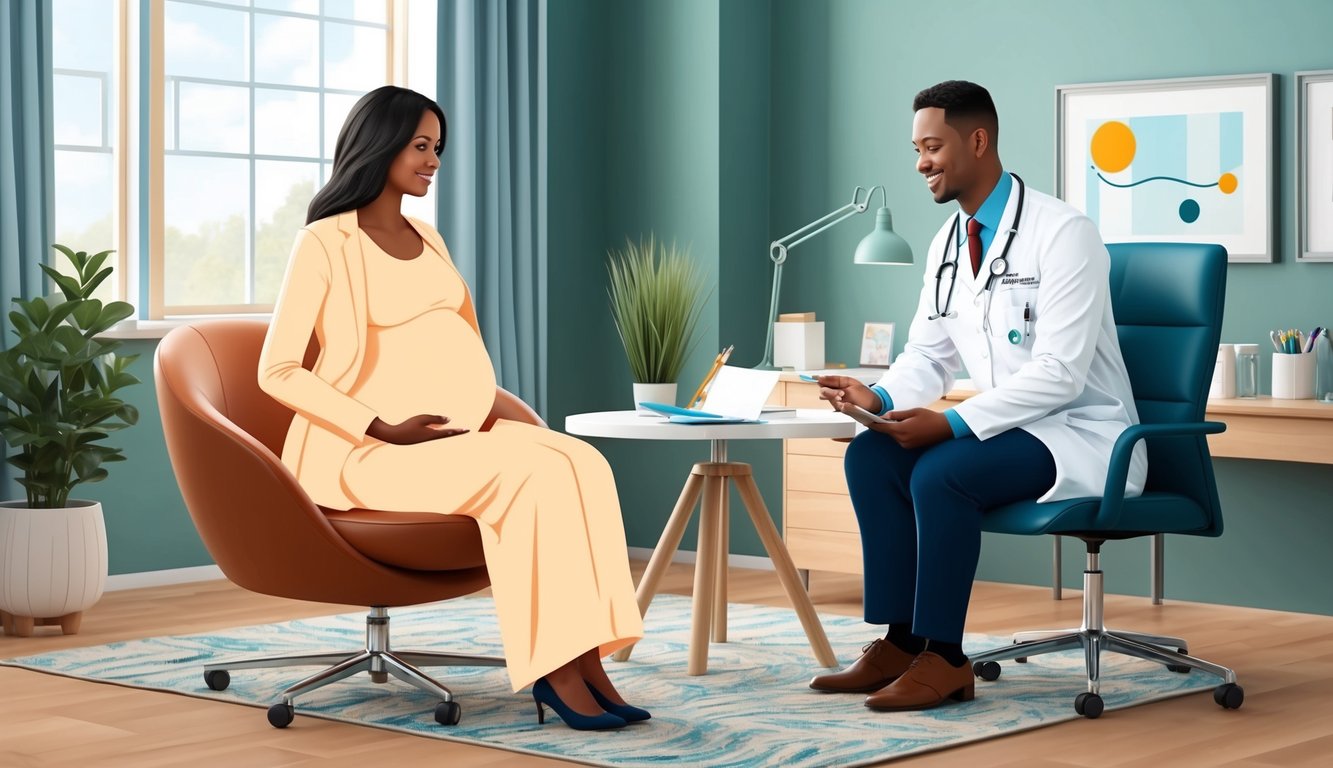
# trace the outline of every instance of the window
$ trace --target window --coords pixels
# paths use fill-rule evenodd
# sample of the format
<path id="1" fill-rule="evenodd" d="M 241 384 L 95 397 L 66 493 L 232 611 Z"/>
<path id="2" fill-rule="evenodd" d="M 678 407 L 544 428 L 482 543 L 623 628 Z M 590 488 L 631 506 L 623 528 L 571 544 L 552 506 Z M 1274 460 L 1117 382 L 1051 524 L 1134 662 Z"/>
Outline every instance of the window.
<path id="1" fill-rule="evenodd" d="M 117 39 L 121 18 L 119 3 L 102 0 L 53 0 L 53 69 L 55 242 L 88 252 L 117 248 L 125 226 L 120 218 L 121 200 L 117 192 L 122 182 L 123 170 L 118 165 L 117 142 L 122 132 L 118 123 L 123 112 L 119 104 L 121 92 Z M 104 301 L 124 295 L 124 270 L 118 270 L 119 274 L 98 288 L 97 296 Z M 72 265 L 52 251 L 47 254 L 48 262 L 63 272 L 72 272 Z"/>
<path id="2" fill-rule="evenodd" d="M 349 109 L 362 94 L 385 83 L 411 80 L 410 85 L 429 94 L 433 91 L 435 7 L 429 0 L 55 0 L 57 231 L 75 248 L 131 247 L 121 257 L 119 294 L 134 302 L 142 319 L 225 313 L 269 312 L 279 289 L 295 232 L 304 224 L 307 204 L 331 171 L 336 136 Z M 434 221 L 434 195 L 404 202 L 407 213 Z M 145 210 L 116 230 L 114 216 L 131 202 Z M 114 130 L 119 114 L 144 117 L 143 128 Z M 115 98 L 141 81 L 148 93 L 130 93 L 118 114 Z M 115 173 L 117 161 L 132 156 L 145 158 Z M 123 67 L 114 67 L 115 50 L 129 51 Z"/>

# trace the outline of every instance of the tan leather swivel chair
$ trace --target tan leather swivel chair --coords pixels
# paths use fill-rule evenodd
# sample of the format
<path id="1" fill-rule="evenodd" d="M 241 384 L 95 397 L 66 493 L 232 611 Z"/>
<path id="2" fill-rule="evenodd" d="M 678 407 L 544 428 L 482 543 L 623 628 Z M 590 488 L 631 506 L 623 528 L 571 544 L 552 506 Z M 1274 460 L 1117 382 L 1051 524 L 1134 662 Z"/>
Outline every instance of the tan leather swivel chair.
<path id="1" fill-rule="evenodd" d="M 364 510 L 336 511 L 316 506 L 278 458 L 293 413 L 258 388 L 258 359 L 268 325 L 260 320 L 218 320 L 173 329 L 161 342 L 155 356 L 154 375 L 168 453 L 187 508 L 207 549 L 227 578 L 248 590 L 287 598 L 369 606 L 365 648 L 355 652 L 322 652 L 299 656 L 263 658 L 205 665 L 205 683 L 214 690 L 224 690 L 231 680 L 228 670 L 324 664 L 326 668 L 288 688 L 268 712 L 269 723 L 281 729 L 293 721 L 293 697 L 365 670 L 376 684 L 392 675 L 442 699 L 434 714 L 440 724 L 457 724 L 461 711 L 448 688 L 420 672 L 414 665 L 501 666 L 504 659 L 434 652 L 389 650 L 389 607 L 438 601 L 472 593 L 489 586 L 478 527 L 471 517 Z M 317 348 L 313 339 L 306 365 L 312 364 Z M 517 398 L 501 389 L 496 396 L 516 402 Z M 533 424 L 542 421 L 526 407 Z"/>

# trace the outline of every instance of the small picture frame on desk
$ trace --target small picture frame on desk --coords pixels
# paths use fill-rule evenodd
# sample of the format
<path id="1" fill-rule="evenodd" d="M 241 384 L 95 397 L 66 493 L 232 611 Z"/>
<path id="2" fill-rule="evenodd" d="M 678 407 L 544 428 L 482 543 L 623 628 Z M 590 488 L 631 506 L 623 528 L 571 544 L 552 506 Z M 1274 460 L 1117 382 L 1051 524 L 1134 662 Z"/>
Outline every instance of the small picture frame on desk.
<path id="1" fill-rule="evenodd" d="M 867 322 L 864 326 L 859 363 L 861 367 L 880 368 L 886 368 L 890 365 L 893 347 L 895 323 Z"/>

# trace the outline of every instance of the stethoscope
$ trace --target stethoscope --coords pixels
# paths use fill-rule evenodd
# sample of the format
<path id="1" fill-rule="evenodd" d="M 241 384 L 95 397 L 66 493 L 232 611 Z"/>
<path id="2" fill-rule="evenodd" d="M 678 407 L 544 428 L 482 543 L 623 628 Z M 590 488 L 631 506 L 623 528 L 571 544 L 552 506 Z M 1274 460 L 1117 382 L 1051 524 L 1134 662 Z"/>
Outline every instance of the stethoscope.
<path id="1" fill-rule="evenodd" d="M 951 307 L 961 249 L 958 236 L 960 227 L 961 211 L 954 216 L 949 238 L 954 246 L 952 260 L 943 261 L 937 269 L 935 292 L 935 313 L 927 317 L 928 320 L 957 317 L 957 311 L 951 311 Z M 984 288 L 987 293 L 986 317 L 988 322 L 990 297 L 993 284 L 996 278 L 1006 273 L 1008 268 L 1007 257 L 1018 229 L 1024 205 L 1025 193 L 1025 183 L 1015 174 L 1010 174 L 1018 185 L 1018 200 L 1013 220 L 1007 234 L 1007 239 L 999 257 L 990 262 L 988 275 Z M 942 307 L 940 301 L 940 293 L 946 271 L 948 272 L 949 285 Z"/>

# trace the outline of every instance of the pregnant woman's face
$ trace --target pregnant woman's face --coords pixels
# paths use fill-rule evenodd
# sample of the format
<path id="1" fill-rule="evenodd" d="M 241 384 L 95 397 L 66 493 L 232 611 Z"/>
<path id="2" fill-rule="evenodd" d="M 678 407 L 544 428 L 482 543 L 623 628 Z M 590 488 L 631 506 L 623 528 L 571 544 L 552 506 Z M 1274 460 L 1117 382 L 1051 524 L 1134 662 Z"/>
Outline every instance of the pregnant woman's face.
<path id="1" fill-rule="evenodd" d="M 420 197 L 425 195 L 440 164 L 437 150 L 440 144 L 441 128 L 439 119 L 431 110 L 425 110 L 412 138 L 396 157 L 390 167 L 385 187 L 404 194 Z"/>

